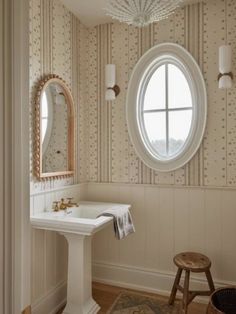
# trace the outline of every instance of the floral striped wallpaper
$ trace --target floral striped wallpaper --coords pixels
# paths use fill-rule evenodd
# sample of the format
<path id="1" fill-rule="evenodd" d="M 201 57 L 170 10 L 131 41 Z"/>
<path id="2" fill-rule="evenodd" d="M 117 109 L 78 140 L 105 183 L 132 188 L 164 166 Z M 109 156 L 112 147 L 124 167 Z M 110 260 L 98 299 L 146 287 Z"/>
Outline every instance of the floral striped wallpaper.
<path id="1" fill-rule="evenodd" d="M 233 72 L 236 73 L 236 2 L 232 0 L 209 0 L 180 9 L 167 20 L 143 29 L 139 29 L 118 23 L 107 24 L 87 29 L 56 0 L 30 0 L 31 5 L 30 12 L 30 48 L 31 62 L 30 71 L 32 92 L 36 82 L 43 75 L 51 72 L 59 75 L 65 79 L 73 94 L 77 110 L 77 128 L 76 157 L 77 163 L 76 176 L 74 180 L 54 180 L 43 183 L 36 182 L 32 179 L 34 189 L 45 189 L 60 185 L 71 184 L 75 182 L 117 182 L 124 183 L 170 185 L 236 187 L 236 83 L 230 91 L 219 90 L 217 82 L 218 68 L 218 47 L 226 42 L 233 46 Z M 125 100 L 129 77 L 134 66 L 142 54 L 151 47 L 162 42 L 173 42 L 178 43 L 188 49 L 197 60 L 203 72 L 206 81 L 208 94 L 208 113 L 207 126 L 203 143 L 195 156 L 187 165 L 176 171 L 165 173 L 159 173 L 148 168 L 138 158 L 130 141 L 126 125 L 125 110 Z M 104 72 L 105 64 L 112 62 L 117 65 L 117 82 L 121 89 L 121 93 L 114 103 L 106 103 L 105 98 Z"/>
<path id="2" fill-rule="evenodd" d="M 233 48 L 233 72 L 236 73 L 236 2 L 232 0 L 208 0 L 179 10 L 167 20 L 150 26 L 142 30 L 118 23 L 103 25 L 89 30 L 88 45 L 88 81 L 87 92 L 89 96 L 87 101 L 88 107 L 88 151 L 89 161 L 87 165 L 88 169 L 88 180 L 94 182 L 119 182 L 126 183 L 172 185 L 201 186 L 236 186 L 236 83 L 230 91 L 219 90 L 217 82 L 218 68 L 218 49 L 220 45 L 227 43 L 231 44 Z M 152 46 L 162 42 L 175 42 L 187 48 L 197 60 L 203 72 L 206 81 L 208 94 L 208 114 L 207 127 L 203 143 L 194 158 L 185 166 L 179 170 L 167 173 L 159 173 L 148 168 L 138 158 L 130 141 L 127 129 L 125 115 L 125 100 L 128 83 L 131 72 L 135 64 L 143 53 Z M 106 103 L 104 99 L 104 70 L 105 64 L 111 62 L 117 65 L 117 82 L 121 89 L 121 93 L 114 103 Z"/>
<path id="3" fill-rule="evenodd" d="M 33 175 L 33 160 L 31 157 L 31 191 L 36 191 L 45 190 L 60 186 L 69 185 L 74 183 L 86 181 L 86 156 L 85 141 L 83 136 L 85 127 L 85 123 L 82 104 L 84 104 L 85 82 L 84 78 L 86 69 L 84 60 L 86 53 L 85 41 L 87 31 L 83 25 L 81 25 L 77 18 L 72 14 L 57 0 L 30 0 L 30 74 L 31 106 L 31 152 L 33 149 L 33 113 L 35 89 L 39 80 L 45 75 L 52 73 L 58 75 L 65 80 L 67 85 L 72 93 L 74 101 L 76 114 L 75 121 L 76 135 L 75 152 L 76 166 L 74 178 L 63 179 L 57 180 L 53 179 L 45 182 L 37 182 Z"/>

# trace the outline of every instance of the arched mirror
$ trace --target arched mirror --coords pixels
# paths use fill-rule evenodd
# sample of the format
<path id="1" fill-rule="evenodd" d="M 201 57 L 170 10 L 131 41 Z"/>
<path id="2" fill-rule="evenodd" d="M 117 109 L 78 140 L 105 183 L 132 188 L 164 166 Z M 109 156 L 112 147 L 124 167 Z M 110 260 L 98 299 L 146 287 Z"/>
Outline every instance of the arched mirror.
<path id="1" fill-rule="evenodd" d="M 200 68 L 189 52 L 179 45 L 170 43 L 165 43 L 156 46 L 148 51 L 139 61 L 135 67 L 131 76 L 128 89 L 126 109 L 127 117 L 127 122 L 130 136 L 137 153 L 146 165 L 158 171 L 169 171 L 174 170 L 184 165 L 193 157 L 200 145 L 205 129 L 207 109 L 207 100 L 205 83 Z"/>
<path id="2" fill-rule="evenodd" d="M 52 75 L 47 77 L 39 83 L 37 95 L 35 103 L 35 174 L 40 180 L 52 177 L 64 177 L 73 175 L 74 171 L 74 108 L 73 99 L 70 91 L 62 79 L 55 75 Z"/>

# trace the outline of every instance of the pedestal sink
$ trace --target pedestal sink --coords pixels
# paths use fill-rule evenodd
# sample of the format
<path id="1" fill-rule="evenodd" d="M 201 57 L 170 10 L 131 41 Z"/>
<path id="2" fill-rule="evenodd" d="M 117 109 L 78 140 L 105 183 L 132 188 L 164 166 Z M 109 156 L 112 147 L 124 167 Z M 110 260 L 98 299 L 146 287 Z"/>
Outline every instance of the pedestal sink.
<path id="1" fill-rule="evenodd" d="M 130 208 L 130 205 L 109 203 L 89 202 L 80 202 L 79 207 L 69 208 L 66 212 L 62 211 L 58 212 L 45 212 L 37 214 L 31 216 L 31 223 L 34 228 L 54 231 L 58 232 L 66 238 L 68 242 L 68 272 L 67 295 L 67 304 L 63 314 L 93 314 L 98 312 L 100 308 L 99 306 L 92 297 L 91 252 L 91 243 L 92 235 L 105 227 L 112 222 L 112 217 L 103 217 L 95 218 L 105 210 L 108 209 L 120 207 Z"/>

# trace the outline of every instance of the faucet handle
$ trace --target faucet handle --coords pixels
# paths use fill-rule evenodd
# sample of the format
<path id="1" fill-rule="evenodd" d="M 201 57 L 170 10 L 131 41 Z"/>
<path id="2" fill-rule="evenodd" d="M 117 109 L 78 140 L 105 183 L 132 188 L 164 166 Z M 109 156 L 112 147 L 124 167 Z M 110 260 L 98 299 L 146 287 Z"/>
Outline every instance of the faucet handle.
<path id="1" fill-rule="evenodd" d="M 64 198 L 61 198 L 60 207 L 61 210 L 65 210 L 66 209 L 68 205 L 63 201 L 65 201 Z"/>
<path id="2" fill-rule="evenodd" d="M 59 211 L 59 206 L 57 205 L 61 202 L 57 201 L 54 201 L 53 203 L 53 207 L 52 208 L 55 212 Z"/>
<path id="3" fill-rule="evenodd" d="M 74 207 L 74 206 L 78 207 L 78 204 L 74 202 L 72 202 L 73 198 L 72 197 L 68 197 L 70 198 L 67 198 L 68 202 L 68 207 Z"/>
<path id="4" fill-rule="evenodd" d="M 68 203 L 67 202 L 68 207 L 72 207 L 73 206 L 72 202 L 73 198 L 71 197 L 67 197 Z"/>

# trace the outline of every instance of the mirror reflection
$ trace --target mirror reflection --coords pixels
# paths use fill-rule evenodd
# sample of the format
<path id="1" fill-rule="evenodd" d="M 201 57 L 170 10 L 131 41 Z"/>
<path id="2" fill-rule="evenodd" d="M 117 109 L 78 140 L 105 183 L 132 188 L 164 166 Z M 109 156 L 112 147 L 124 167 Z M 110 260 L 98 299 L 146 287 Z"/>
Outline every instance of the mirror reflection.
<path id="1" fill-rule="evenodd" d="M 39 83 L 35 101 L 35 118 L 34 133 L 35 137 L 34 148 L 34 173 L 39 180 L 43 180 L 54 177 L 59 178 L 73 176 L 74 172 L 74 108 L 73 99 L 70 91 L 63 80 L 56 75 L 49 75 L 40 81 Z"/>
<path id="2" fill-rule="evenodd" d="M 43 90 L 41 97 L 40 109 L 41 115 L 41 136 L 42 158 L 42 172 L 45 173 L 57 172 L 66 171 L 69 169 L 68 142 L 69 118 L 68 106 L 64 90 L 60 84 L 52 82 Z"/>

